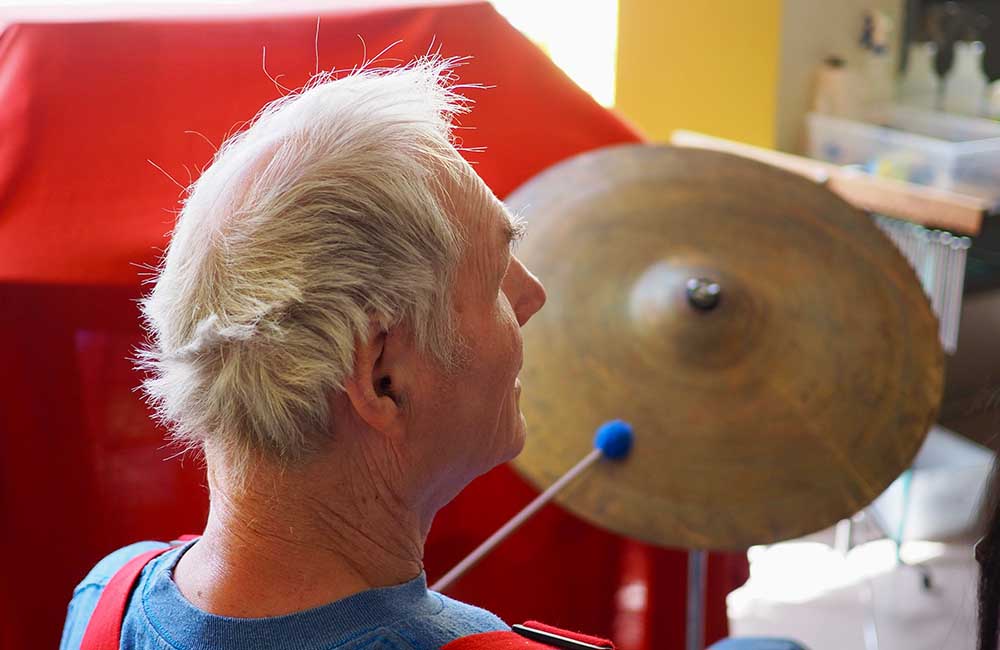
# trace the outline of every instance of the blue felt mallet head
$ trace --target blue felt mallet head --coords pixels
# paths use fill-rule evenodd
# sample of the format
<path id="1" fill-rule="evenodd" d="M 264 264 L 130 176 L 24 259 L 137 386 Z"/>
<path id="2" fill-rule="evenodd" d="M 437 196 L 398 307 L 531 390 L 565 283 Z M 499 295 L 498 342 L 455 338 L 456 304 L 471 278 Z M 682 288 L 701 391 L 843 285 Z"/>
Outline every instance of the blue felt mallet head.
<path id="1" fill-rule="evenodd" d="M 634 436 L 632 426 L 625 421 L 616 419 L 604 423 L 597 429 L 594 441 L 595 448 L 599 449 L 605 457 L 616 460 L 621 459 L 628 455 L 632 446 Z"/>

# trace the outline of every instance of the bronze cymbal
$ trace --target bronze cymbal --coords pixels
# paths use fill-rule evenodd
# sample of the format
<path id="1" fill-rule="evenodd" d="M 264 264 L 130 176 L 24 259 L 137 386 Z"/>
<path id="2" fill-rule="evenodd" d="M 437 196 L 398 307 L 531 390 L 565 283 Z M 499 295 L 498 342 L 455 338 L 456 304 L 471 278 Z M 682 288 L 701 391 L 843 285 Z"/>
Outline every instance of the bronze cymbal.
<path id="1" fill-rule="evenodd" d="M 592 449 L 593 430 L 607 420 L 621 418 L 635 426 L 635 445 L 625 462 L 602 461 L 562 492 L 557 501 L 586 520 L 629 537 L 661 545 L 700 548 L 738 548 L 790 538 L 820 529 L 863 508 L 909 465 L 936 415 L 942 393 L 943 361 L 935 317 L 913 269 L 867 216 L 811 180 L 747 159 L 707 150 L 628 144 L 579 155 L 540 174 L 516 191 L 506 203 L 528 220 L 528 233 L 517 254 L 548 288 L 548 304 L 526 325 L 521 404 L 529 425 L 528 440 L 514 467 L 540 489 L 549 485 Z"/>

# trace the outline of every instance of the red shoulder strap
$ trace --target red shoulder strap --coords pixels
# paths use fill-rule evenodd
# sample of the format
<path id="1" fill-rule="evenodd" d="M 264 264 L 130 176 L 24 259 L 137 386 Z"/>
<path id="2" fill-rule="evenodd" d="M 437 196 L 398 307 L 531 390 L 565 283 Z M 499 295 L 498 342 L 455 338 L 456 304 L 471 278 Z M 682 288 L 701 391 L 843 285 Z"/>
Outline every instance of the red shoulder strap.
<path id="1" fill-rule="evenodd" d="M 104 588 L 86 629 L 79 650 L 119 650 L 122 624 L 128 599 L 143 568 L 154 558 L 176 547 L 172 545 L 161 549 L 155 549 L 136 556 L 115 573 Z M 188 541 L 197 537 L 185 534 L 178 541 Z"/>
<path id="2" fill-rule="evenodd" d="M 477 634 L 458 638 L 443 646 L 441 650 L 550 650 L 554 648 L 569 650 L 614 650 L 614 644 L 609 640 L 564 630 L 535 621 L 529 621 L 521 625 L 514 625 L 512 631 L 500 631 Z"/>

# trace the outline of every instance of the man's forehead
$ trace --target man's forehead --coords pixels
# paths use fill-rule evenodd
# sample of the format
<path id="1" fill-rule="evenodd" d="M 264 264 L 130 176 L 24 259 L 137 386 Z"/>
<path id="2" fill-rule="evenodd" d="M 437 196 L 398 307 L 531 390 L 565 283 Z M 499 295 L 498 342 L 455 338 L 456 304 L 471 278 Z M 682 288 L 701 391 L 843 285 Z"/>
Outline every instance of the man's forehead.
<path id="1" fill-rule="evenodd" d="M 472 193 L 478 200 L 472 201 L 472 211 L 481 236 L 486 235 L 490 241 L 497 239 L 505 246 L 520 237 L 523 232 L 523 226 L 519 217 L 511 213 L 509 209 L 498 199 L 484 181 L 473 172 L 471 182 L 474 187 Z"/>
<path id="2" fill-rule="evenodd" d="M 463 222 L 466 240 L 466 258 L 475 270 L 475 276 L 480 279 L 475 286 L 493 288 L 505 269 L 510 243 L 520 237 L 522 230 L 520 222 L 494 194 L 490 188 L 473 172 L 466 180 L 462 199 L 456 206 L 463 215 L 458 219 Z"/>

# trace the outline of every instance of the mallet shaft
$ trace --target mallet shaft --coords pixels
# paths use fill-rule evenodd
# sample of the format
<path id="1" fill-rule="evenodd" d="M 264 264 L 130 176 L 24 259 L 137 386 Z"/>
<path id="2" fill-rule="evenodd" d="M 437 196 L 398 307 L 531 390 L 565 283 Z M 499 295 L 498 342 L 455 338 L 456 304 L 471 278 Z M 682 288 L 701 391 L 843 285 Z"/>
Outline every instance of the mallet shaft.
<path id="1" fill-rule="evenodd" d="M 601 449 L 594 449 L 584 458 L 537 497 L 527 506 L 512 518 L 444 576 L 431 586 L 432 590 L 439 591 L 444 591 L 456 580 L 476 564 L 496 546 L 519 527 L 545 505 L 554 498 L 557 493 L 602 456 Z"/>

